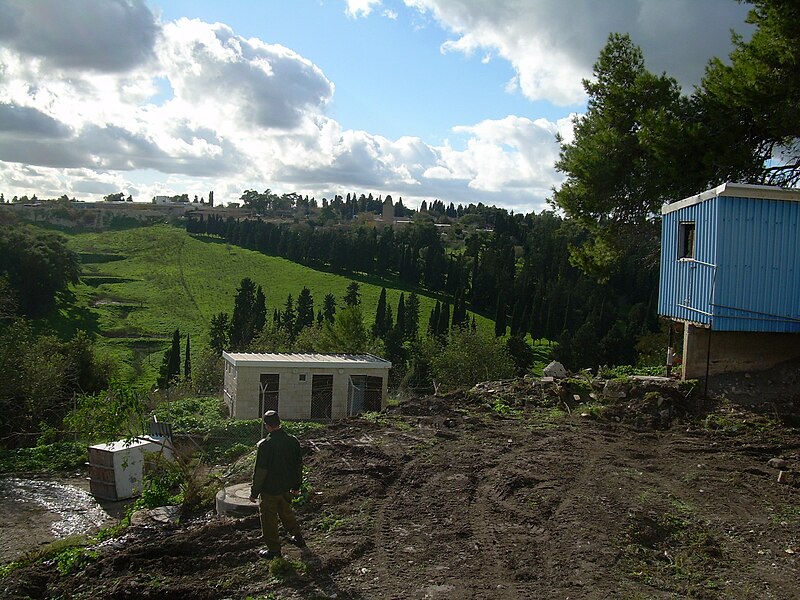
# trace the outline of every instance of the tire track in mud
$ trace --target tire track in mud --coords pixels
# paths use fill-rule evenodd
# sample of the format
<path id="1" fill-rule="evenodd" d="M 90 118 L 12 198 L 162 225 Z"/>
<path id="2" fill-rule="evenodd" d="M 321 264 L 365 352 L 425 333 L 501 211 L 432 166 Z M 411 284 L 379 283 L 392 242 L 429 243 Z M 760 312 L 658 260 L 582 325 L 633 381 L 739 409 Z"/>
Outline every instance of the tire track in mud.
<path id="1" fill-rule="evenodd" d="M 465 448 L 462 441 L 437 440 L 434 447 L 406 464 L 395 481 L 382 498 L 375 517 L 375 545 L 377 557 L 377 572 L 381 589 L 402 589 L 406 592 L 397 598 L 484 598 L 486 590 L 476 593 L 470 575 L 482 566 L 474 560 L 475 552 L 469 541 L 473 533 L 469 521 L 464 515 L 473 501 L 477 484 L 475 474 L 464 470 L 461 465 L 465 451 L 470 458 L 469 463 L 474 463 L 475 449 Z"/>

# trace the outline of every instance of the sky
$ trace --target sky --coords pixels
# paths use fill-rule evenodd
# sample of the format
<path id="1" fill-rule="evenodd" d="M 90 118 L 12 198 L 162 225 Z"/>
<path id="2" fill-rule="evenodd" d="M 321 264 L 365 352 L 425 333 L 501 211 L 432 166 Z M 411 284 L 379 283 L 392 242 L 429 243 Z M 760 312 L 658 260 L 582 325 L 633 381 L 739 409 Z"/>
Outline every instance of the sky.
<path id="1" fill-rule="evenodd" d="M 90 202 L 117 191 L 146 203 L 156 195 L 187 194 L 205 199 L 213 189 L 216 204 L 234 202 L 248 189 L 332 198 L 336 194 L 390 195 L 412 207 L 436 199 L 457 205 L 481 202 L 525 213 L 547 209 L 547 200 L 564 179 L 554 168 L 559 149 L 556 134 L 571 140 L 573 119 L 587 109 L 582 79 L 592 77 L 592 67 L 611 32 L 626 33 L 643 49 L 647 69 L 675 77 L 688 94 L 699 82 L 709 58 L 729 56 L 732 30 L 748 36 L 747 5 L 731 0 L 268 0 L 0 0 L 0 192 L 5 196 L 72 197 Z"/>

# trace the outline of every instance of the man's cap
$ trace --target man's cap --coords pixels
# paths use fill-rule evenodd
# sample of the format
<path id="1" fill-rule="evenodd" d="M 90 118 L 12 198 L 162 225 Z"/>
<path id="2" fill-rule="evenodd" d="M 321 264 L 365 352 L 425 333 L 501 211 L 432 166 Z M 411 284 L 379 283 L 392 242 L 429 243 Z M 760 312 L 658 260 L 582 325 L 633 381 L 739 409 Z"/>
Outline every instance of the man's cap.
<path id="1" fill-rule="evenodd" d="M 270 410 L 264 413 L 263 420 L 265 424 L 275 426 L 280 424 L 280 418 L 277 412 L 278 411 Z"/>

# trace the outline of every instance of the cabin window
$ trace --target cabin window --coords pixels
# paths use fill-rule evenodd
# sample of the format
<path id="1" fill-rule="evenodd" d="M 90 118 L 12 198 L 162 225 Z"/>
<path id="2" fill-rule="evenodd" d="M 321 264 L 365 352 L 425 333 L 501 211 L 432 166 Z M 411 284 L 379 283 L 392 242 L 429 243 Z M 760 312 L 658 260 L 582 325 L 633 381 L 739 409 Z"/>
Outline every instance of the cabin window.
<path id="1" fill-rule="evenodd" d="M 682 222 L 679 224 L 678 247 L 678 259 L 690 259 L 695 257 L 695 222 Z"/>
<path id="2" fill-rule="evenodd" d="M 299 382 L 303 383 L 306 382 L 307 378 L 307 375 L 305 374 L 299 374 Z"/>

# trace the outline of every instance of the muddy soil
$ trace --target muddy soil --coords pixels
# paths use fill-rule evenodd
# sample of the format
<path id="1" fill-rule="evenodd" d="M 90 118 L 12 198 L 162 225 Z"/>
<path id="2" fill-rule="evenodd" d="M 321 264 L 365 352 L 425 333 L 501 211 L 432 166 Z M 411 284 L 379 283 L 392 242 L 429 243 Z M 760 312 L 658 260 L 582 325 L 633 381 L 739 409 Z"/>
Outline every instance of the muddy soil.
<path id="1" fill-rule="evenodd" d="M 370 419 L 349 419 L 303 438 L 312 489 L 307 503 L 298 510 L 308 541 L 308 549 L 283 546 L 288 562 L 261 560 L 257 516 L 239 520 L 197 515 L 176 526 L 132 527 L 123 537 L 105 543 L 83 569 L 64 576 L 49 562 L 19 569 L 0 582 L 0 590 L 9 598 L 282 598 L 415 599 L 618 598 L 795 599 L 800 597 L 800 438 L 791 422 L 796 416 L 798 393 L 760 405 L 750 397 L 747 407 L 725 398 L 701 401 L 678 385 L 637 384 L 613 388 L 606 397 L 597 383 L 543 384 L 531 381 L 487 383 L 468 393 L 411 400 Z M 768 462 L 776 457 L 785 461 L 778 470 Z"/>
<path id="2" fill-rule="evenodd" d="M 91 533 L 116 522 L 121 512 L 116 503 L 107 503 L 102 507 L 88 492 L 88 481 L 78 474 L 56 477 L 0 477 L 0 563 L 10 561 L 23 553 L 67 536 Z"/>

